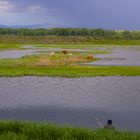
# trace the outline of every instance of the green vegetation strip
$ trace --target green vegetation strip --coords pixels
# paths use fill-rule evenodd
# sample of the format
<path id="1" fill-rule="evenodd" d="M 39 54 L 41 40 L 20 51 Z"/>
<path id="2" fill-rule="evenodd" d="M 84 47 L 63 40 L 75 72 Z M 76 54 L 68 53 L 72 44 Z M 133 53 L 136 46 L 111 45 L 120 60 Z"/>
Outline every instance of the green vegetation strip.
<path id="1" fill-rule="evenodd" d="M 140 45 L 140 39 L 136 40 L 126 39 L 120 39 L 104 38 L 100 38 L 85 36 L 18 36 L 12 35 L 10 36 L 0 35 L 0 43 L 3 44 L 25 44 L 23 45 L 32 44 L 51 44 L 68 45 L 72 44 L 85 45 L 91 44 L 92 45 Z"/>
<path id="2" fill-rule="evenodd" d="M 140 66 L 72 66 L 54 67 L 35 67 L 17 66 L 0 66 L 0 76 L 3 77 L 20 76 L 47 76 L 64 77 L 72 77 L 70 78 L 79 77 L 87 77 L 104 76 L 140 76 Z"/>
<path id="3" fill-rule="evenodd" d="M 45 123 L 45 124 L 38 123 L 33 123 L 15 122 L 10 122 L 2 121 L 4 122 L 0 122 L 0 140 L 139 140 L 140 138 L 140 133 L 138 132 L 123 132 L 115 130 L 111 130 L 103 129 L 96 130 L 81 128 L 76 128 L 68 126 L 61 126 L 53 125 Z"/>
<path id="4" fill-rule="evenodd" d="M 23 45 L 19 44 L 12 44 L 4 43 L 0 43 L 0 50 L 18 50 L 22 48 L 19 48 Z"/>
<path id="5" fill-rule="evenodd" d="M 33 48 L 50 48 L 55 49 L 53 48 L 70 49 L 81 49 L 89 51 L 89 50 L 93 50 L 94 54 L 100 53 L 101 54 L 110 53 L 111 50 L 117 47 L 122 48 L 136 48 L 136 46 L 139 50 L 140 41 L 122 40 L 115 41 L 113 40 L 94 40 L 94 38 L 91 42 L 85 41 L 86 42 L 78 41 L 77 43 L 72 41 L 68 42 L 67 43 L 67 38 L 65 41 L 65 39 L 61 41 L 48 43 L 43 42 L 39 41 L 41 42 L 31 41 L 30 43 L 30 38 L 26 37 L 24 41 L 19 41 L 18 43 L 18 40 L 20 40 L 20 37 L 15 37 L 15 39 L 13 42 L 12 39 L 8 39 L 8 37 L 6 41 L 6 37 L 4 40 L 0 38 L 0 51 L 3 50 L 24 50 L 26 46 L 31 46 Z M 105 50 L 100 50 L 98 49 L 102 48 Z M 46 37 L 46 41 L 48 39 L 50 39 Z M 56 38 L 57 40 L 57 37 Z"/>

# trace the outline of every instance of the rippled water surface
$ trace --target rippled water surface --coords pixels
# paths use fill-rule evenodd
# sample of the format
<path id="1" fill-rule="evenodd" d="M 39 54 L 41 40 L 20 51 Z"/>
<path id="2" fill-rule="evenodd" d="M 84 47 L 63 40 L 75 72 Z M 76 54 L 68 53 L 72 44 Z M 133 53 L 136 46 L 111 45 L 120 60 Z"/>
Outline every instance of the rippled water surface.
<path id="1" fill-rule="evenodd" d="M 89 65 L 114 65 L 125 66 L 123 65 L 128 66 L 140 66 L 140 49 L 136 48 L 132 48 L 134 49 L 130 48 L 125 49 L 123 48 L 116 48 L 118 49 L 114 49 L 111 54 L 100 54 L 96 55 L 97 58 L 101 58 L 100 59 L 99 61 L 94 61 L 90 63 L 87 64 Z"/>
<path id="2" fill-rule="evenodd" d="M 140 130 L 140 81 L 140 77 L 107 77 L 85 78 L 76 78 L 72 79 L 62 78 L 35 77 L 26 77 L 4 78 L 0 78 L 0 118 L 7 119 L 33 120 L 56 122 L 57 123 L 66 123 L 71 124 L 76 126 L 91 127 L 98 128 L 99 126 L 96 120 L 96 116 L 103 121 L 103 122 L 109 118 L 113 119 L 116 125 L 119 129 L 134 130 Z"/>

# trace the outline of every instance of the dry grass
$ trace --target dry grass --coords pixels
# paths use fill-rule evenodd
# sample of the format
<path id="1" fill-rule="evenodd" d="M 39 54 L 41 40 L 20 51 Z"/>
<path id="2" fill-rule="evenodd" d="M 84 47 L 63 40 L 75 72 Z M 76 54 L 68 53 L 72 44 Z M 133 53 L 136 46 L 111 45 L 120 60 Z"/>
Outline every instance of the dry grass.
<path id="1" fill-rule="evenodd" d="M 91 58 L 91 56 L 87 54 L 73 53 L 72 55 L 66 54 L 61 53 L 63 52 L 54 52 L 54 55 L 46 54 L 35 55 L 29 56 L 25 56 L 21 58 L 15 59 L 1 59 L 0 62 L 0 67 L 3 66 L 17 67 L 24 66 L 31 66 L 40 67 L 55 66 L 53 67 L 60 66 L 66 66 L 79 65 L 79 63 L 83 63 L 92 61 L 97 60 L 92 56 Z"/>
<path id="2" fill-rule="evenodd" d="M 56 52 L 53 56 L 47 55 L 39 55 L 36 60 L 35 63 L 30 64 L 32 63 L 26 64 L 29 65 L 31 64 L 33 66 L 60 66 L 71 65 L 75 65 L 79 63 L 87 62 L 95 60 L 94 59 L 94 57 L 81 55 L 77 54 L 79 55 L 74 55 L 70 56 L 67 54 L 68 55 L 64 54 L 56 54 Z"/>
<path id="3" fill-rule="evenodd" d="M 43 57 L 38 58 L 37 62 L 34 64 L 37 66 L 42 66 L 51 65 L 51 61 L 46 57 L 42 56 Z"/>

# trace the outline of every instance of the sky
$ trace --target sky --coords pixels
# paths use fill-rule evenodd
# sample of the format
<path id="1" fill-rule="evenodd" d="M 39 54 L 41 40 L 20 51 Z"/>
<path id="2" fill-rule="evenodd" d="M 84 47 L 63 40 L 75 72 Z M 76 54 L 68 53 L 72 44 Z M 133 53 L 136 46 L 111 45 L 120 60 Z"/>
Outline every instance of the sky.
<path id="1" fill-rule="evenodd" d="M 51 23 L 59 25 L 63 25 L 75 27 L 101 28 L 108 29 L 132 29 L 134 30 L 139 29 L 140 31 L 140 0 L 0 0 L 0 25 L 27 25 L 34 24 Z"/>

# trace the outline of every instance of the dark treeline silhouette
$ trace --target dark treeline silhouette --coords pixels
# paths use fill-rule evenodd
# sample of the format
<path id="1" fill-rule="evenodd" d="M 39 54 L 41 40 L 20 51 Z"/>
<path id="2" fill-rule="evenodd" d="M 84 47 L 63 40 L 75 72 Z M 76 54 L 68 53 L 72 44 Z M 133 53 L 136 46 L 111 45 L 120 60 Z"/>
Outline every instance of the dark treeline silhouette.
<path id="1" fill-rule="evenodd" d="M 44 28 L 37 29 L 33 29 L 23 28 L 19 29 L 11 28 L 0 28 L 0 35 L 8 35 L 25 36 L 52 36 L 50 35 L 59 36 L 91 36 L 95 38 L 115 39 L 129 39 L 136 40 L 140 39 L 140 31 L 136 31 L 122 30 L 118 31 L 114 30 L 96 29 L 80 28 L 61 28 L 43 29 Z"/>

